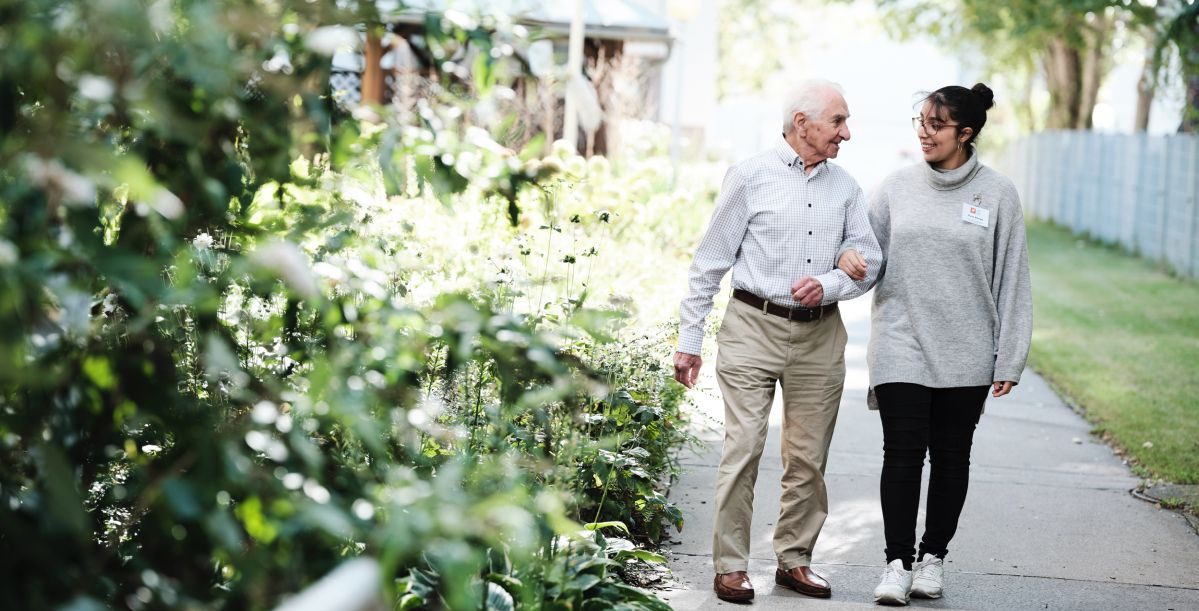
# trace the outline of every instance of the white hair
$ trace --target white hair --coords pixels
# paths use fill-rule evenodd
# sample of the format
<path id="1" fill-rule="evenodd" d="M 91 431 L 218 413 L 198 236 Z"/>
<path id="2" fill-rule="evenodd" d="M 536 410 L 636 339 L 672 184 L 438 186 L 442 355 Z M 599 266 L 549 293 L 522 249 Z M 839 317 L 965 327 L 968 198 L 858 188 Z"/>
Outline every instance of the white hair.
<path id="1" fill-rule="evenodd" d="M 843 90 L 840 85 L 831 81 L 820 79 L 809 79 L 800 82 L 788 92 L 784 102 L 783 131 L 788 134 L 792 129 L 792 123 L 795 113 L 802 112 L 812 119 L 818 119 L 822 116 L 828 101 L 828 90 L 843 95 Z"/>

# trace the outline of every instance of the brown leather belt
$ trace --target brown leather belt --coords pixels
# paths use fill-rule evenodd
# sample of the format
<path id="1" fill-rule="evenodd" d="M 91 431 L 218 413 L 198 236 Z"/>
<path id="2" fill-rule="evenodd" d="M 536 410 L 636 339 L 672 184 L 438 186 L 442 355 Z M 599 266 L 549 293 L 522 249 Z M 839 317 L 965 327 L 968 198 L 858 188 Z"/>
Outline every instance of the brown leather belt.
<path id="1" fill-rule="evenodd" d="M 837 302 L 815 308 L 808 308 L 800 307 L 790 308 L 770 302 L 748 291 L 736 288 L 733 292 L 733 297 L 761 311 L 781 317 L 790 321 L 803 322 L 809 322 L 820 320 L 823 316 L 832 312 L 837 309 Z"/>

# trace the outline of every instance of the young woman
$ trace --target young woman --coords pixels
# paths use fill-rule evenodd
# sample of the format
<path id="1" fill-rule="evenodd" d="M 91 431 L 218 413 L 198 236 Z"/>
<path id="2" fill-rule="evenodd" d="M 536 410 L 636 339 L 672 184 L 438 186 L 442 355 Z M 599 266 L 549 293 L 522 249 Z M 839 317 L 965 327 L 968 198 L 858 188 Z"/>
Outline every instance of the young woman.
<path id="1" fill-rule="evenodd" d="M 972 87 L 946 86 L 926 96 L 913 123 L 923 154 L 923 162 L 891 174 L 872 197 L 869 219 L 885 257 L 876 279 L 869 355 L 871 408 L 878 408 L 884 433 L 884 458 L 880 486 L 886 545 L 886 569 L 874 593 L 876 602 L 906 605 L 910 596 L 939 598 L 944 588 L 943 563 L 967 494 L 971 441 L 989 389 L 993 397 L 1003 397 L 1019 381 L 1031 341 L 1032 313 L 1025 230 L 1019 196 L 1010 180 L 979 162 L 974 145 L 985 124 L 994 93 L 984 84 Z M 915 535 L 925 451 L 931 459 L 925 530 L 917 551 Z M 838 266 L 852 277 L 863 278 L 867 267 L 857 252 L 845 251 Z"/>

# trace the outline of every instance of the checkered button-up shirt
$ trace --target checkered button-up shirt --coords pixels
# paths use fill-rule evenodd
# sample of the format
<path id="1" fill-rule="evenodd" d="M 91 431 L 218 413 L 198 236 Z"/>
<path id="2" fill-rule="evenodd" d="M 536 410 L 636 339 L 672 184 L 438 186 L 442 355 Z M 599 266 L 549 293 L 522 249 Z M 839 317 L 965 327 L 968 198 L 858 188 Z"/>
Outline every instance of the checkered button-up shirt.
<path id="1" fill-rule="evenodd" d="M 845 170 L 824 160 L 808 175 L 802 159 L 781 136 L 773 147 L 728 169 L 711 223 L 698 248 L 689 272 L 689 294 L 681 303 L 681 323 L 678 351 L 700 355 L 704 332 L 704 324 L 723 276 L 732 268 L 732 288 L 743 289 L 785 307 L 802 307 L 792 296 L 791 285 L 809 275 L 820 281 L 824 292 L 822 305 L 863 295 L 882 263 L 881 250 L 869 224 L 865 196 L 857 183 Z M 862 253 L 867 261 L 868 278 L 856 283 L 835 266 L 838 254 L 852 248 Z"/>

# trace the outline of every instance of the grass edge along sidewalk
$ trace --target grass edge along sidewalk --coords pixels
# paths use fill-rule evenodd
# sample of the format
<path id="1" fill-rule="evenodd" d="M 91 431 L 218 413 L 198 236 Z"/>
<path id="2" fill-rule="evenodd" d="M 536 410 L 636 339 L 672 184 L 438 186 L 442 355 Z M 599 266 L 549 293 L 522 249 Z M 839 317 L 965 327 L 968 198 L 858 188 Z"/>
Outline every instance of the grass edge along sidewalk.
<path id="1" fill-rule="evenodd" d="M 1071 234 L 1069 230 L 1035 220 L 1028 225 L 1035 317 L 1030 365 L 1081 411 L 1095 427 L 1094 432 L 1125 454 L 1137 475 L 1182 484 L 1199 484 L 1199 376 L 1199 282 L 1172 276 L 1161 267 L 1116 248 Z"/>

